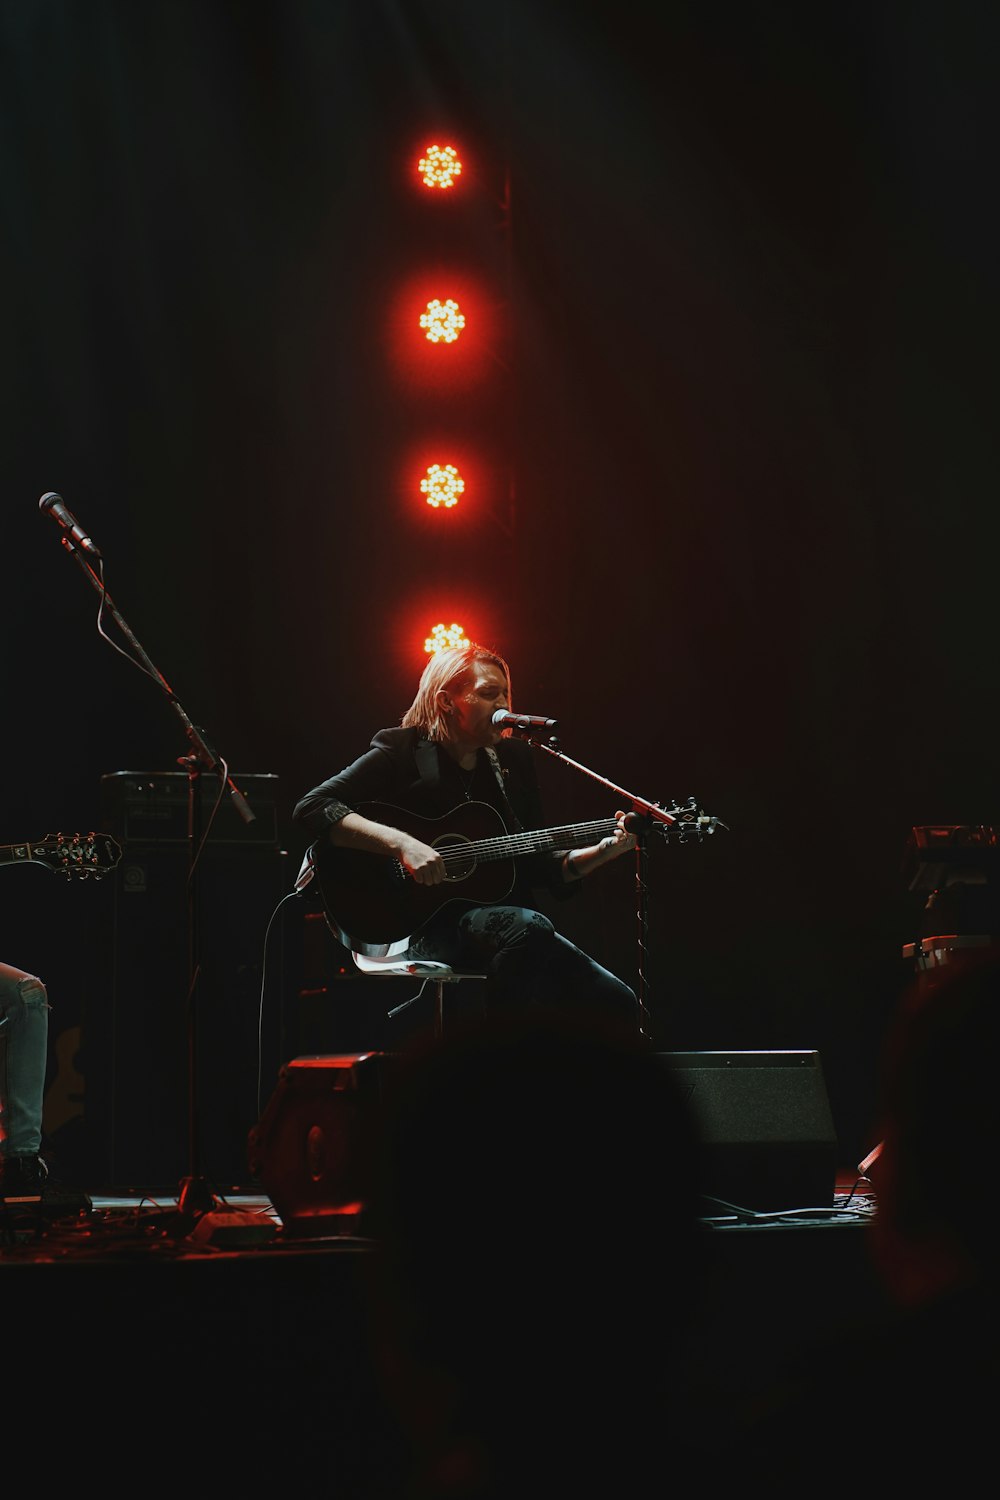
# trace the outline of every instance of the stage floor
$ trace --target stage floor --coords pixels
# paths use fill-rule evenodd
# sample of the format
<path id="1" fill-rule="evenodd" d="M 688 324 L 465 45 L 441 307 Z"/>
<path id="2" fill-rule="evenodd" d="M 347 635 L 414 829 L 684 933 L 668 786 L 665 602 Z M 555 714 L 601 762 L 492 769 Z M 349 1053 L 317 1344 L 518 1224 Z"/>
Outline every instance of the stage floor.
<path id="1" fill-rule="evenodd" d="M 165 1460 L 179 1482 L 199 1468 L 202 1452 L 251 1476 L 254 1487 L 319 1478 L 353 1499 L 404 1494 L 406 1442 L 385 1397 L 372 1347 L 366 1277 L 373 1242 L 347 1227 L 313 1236 L 288 1236 L 271 1201 L 262 1194 L 239 1194 L 191 1226 L 177 1215 L 177 1198 L 93 1197 L 93 1213 L 79 1219 L 10 1231 L 0 1244 L 0 1301 L 7 1368 L 18 1369 L 34 1439 L 90 1454 L 140 1483 L 149 1464 L 159 1472 Z M 677 1403 L 692 1450 L 719 1445 L 783 1378 L 784 1365 L 807 1341 L 821 1343 L 880 1315 L 881 1301 L 866 1245 L 877 1202 L 870 1185 L 839 1178 L 832 1207 L 752 1216 L 712 1211 L 704 1220 L 712 1269 L 709 1292 L 688 1359 L 689 1380 Z M 615 1299 L 615 1286 L 594 1285 L 592 1299 Z M 595 1225 L 594 1234 L 614 1235 L 614 1226 Z"/>
<path id="2" fill-rule="evenodd" d="M 215 1197 L 214 1206 L 205 1213 L 182 1215 L 177 1192 L 159 1194 L 92 1194 L 92 1212 L 52 1219 L 27 1207 L 0 1219 L 0 1266 L 30 1263 L 47 1265 L 143 1258 L 192 1260 L 247 1257 L 284 1257 L 290 1254 L 362 1252 L 371 1246 L 356 1217 L 329 1213 L 319 1217 L 308 1233 L 287 1227 L 267 1194 L 244 1192 Z M 864 1229 L 877 1213 L 877 1198 L 870 1181 L 842 1172 L 837 1177 L 832 1204 L 760 1211 L 708 1200 L 701 1220 L 705 1228 L 729 1235 L 784 1231 Z"/>

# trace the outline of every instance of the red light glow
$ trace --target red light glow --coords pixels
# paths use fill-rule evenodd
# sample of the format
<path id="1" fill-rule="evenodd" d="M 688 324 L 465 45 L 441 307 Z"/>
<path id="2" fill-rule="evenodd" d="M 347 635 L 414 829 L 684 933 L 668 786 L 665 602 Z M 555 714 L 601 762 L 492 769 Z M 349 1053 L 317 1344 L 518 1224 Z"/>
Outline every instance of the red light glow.
<path id="1" fill-rule="evenodd" d="M 384 324 L 389 366 L 400 382 L 423 400 L 479 387 L 484 393 L 489 382 L 504 371 L 505 329 L 499 317 L 500 305 L 481 278 L 470 273 L 467 266 L 440 262 L 423 267 L 400 279 L 386 303 Z M 454 338 L 434 336 L 448 334 L 449 301 L 464 324 L 458 337 L 458 327 L 451 329 Z M 430 328 L 433 311 L 441 321 L 439 327 Z M 429 453 L 425 463 L 429 463 L 435 455 Z"/>

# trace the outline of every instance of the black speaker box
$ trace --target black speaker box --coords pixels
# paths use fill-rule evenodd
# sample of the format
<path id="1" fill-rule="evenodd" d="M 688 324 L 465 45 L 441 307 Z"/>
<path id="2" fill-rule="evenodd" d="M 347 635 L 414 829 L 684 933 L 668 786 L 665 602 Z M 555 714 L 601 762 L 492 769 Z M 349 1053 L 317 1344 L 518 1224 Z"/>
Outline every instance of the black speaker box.
<path id="1" fill-rule="evenodd" d="M 676 1078 L 699 1127 L 703 1151 L 703 1191 L 706 1196 L 758 1212 L 832 1205 L 836 1181 L 837 1141 L 820 1059 L 817 1051 L 682 1051 L 658 1054 Z"/>
<path id="2" fill-rule="evenodd" d="M 257 1125 L 249 1132 L 246 1151 L 250 1171 L 272 1203 L 288 1236 L 303 1237 L 353 1232 L 360 1226 L 369 1194 L 364 1168 L 366 1137 L 380 1103 L 389 1060 L 386 1054 L 372 1052 L 297 1057 L 281 1066 L 278 1083 Z"/>
<path id="3" fill-rule="evenodd" d="M 129 844 L 115 873 L 108 915 L 108 968 L 103 989 L 83 1023 L 88 1133 L 91 1160 L 88 1180 L 102 1190 L 171 1191 L 192 1166 L 221 1192 L 247 1185 L 246 1137 L 278 1075 L 282 1053 L 279 1033 L 284 960 L 280 922 L 271 929 L 266 957 L 268 983 L 264 984 L 265 942 L 272 916 L 291 883 L 285 852 L 266 848 L 209 846 L 202 852 L 200 890 L 200 970 L 191 1014 L 188 1003 L 190 965 L 187 891 L 188 853 L 184 847 Z M 191 1040 L 195 1064 L 194 1130 L 190 1108 Z"/>
<path id="4" fill-rule="evenodd" d="M 168 844 L 185 845 L 188 837 L 190 781 L 185 772 L 118 771 L 101 776 L 102 827 L 123 842 L 138 845 Z M 199 813 L 206 844 L 279 847 L 277 791 L 279 778 L 271 773 L 260 774 L 234 775 L 233 779 L 255 815 L 252 821 L 246 823 L 234 805 L 228 790 L 219 798 L 219 782 L 213 774 L 199 777 Z"/>

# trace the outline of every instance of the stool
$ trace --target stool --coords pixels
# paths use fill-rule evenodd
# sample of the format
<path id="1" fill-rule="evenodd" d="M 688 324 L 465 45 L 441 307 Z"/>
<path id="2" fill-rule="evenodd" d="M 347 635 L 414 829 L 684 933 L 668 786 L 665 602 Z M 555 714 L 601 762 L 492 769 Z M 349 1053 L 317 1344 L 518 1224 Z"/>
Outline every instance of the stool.
<path id="1" fill-rule="evenodd" d="M 409 939 L 390 944 L 389 951 L 382 957 L 371 957 L 352 951 L 352 958 L 359 971 L 366 975 L 387 978 L 418 978 L 435 980 L 436 994 L 434 1033 L 439 1040 L 443 1034 L 444 985 L 468 979 L 484 980 L 484 973 L 455 970 L 443 962 L 402 957 Z M 304 896 L 316 876 L 316 847 L 314 843 L 305 852 L 291 894 Z M 339 941 L 343 936 L 334 926 L 321 898 L 325 921 Z M 392 1009 L 388 1014 L 391 1019 L 418 997 L 413 998 Z"/>
<path id="2" fill-rule="evenodd" d="M 445 963 L 422 959 L 413 959 L 393 955 L 373 958 L 354 952 L 352 957 L 357 968 L 366 975 L 388 978 L 417 978 L 434 980 L 436 992 L 434 1030 L 437 1040 L 443 1036 L 444 985 L 474 979 L 485 979 L 485 974 L 475 972 L 455 970 Z M 389 1011 L 390 1018 L 411 1004 L 411 999 Z"/>

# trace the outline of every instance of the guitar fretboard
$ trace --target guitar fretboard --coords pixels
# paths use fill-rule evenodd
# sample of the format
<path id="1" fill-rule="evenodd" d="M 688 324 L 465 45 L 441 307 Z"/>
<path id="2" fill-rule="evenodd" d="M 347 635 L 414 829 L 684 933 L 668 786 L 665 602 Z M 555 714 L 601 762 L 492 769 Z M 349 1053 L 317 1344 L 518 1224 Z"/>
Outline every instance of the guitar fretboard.
<path id="1" fill-rule="evenodd" d="M 483 862 L 501 860 L 539 852 L 566 850 L 588 846 L 613 833 L 617 826 L 615 820 L 604 819 L 583 824 L 569 825 L 478 840 L 470 840 L 441 846 L 438 851 L 445 864 L 467 864 L 470 858 Z"/>

